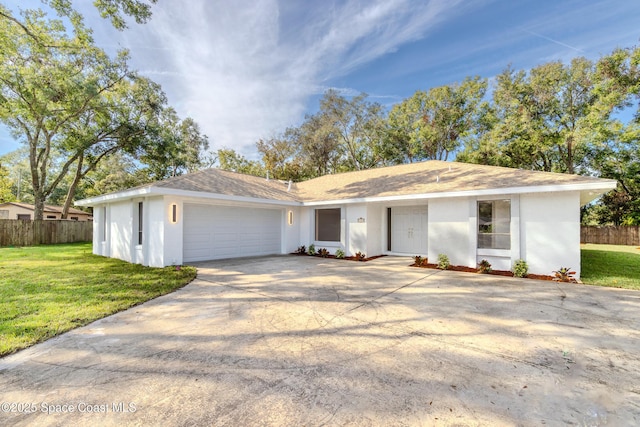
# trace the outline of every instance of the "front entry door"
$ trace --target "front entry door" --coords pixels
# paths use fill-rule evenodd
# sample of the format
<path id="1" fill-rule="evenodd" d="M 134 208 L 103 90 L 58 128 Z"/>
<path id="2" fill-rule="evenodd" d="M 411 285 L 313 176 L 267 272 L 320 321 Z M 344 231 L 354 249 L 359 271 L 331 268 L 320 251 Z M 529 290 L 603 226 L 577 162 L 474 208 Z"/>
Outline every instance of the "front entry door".
<path id="1" fill-rule="evenodd" d="M 412 206 L 410 207 L 391 207 L 391 252 L 404 253 L 414 255 L 427 255 L 427 206 Z"/>

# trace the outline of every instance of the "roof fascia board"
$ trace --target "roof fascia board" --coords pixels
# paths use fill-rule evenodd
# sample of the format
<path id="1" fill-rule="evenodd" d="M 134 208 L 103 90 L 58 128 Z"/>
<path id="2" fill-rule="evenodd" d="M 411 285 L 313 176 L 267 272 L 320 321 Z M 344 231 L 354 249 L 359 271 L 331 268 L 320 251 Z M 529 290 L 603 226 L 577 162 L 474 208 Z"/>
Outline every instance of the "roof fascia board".
<path id="1" fill-rule="evenodd" d="M 155 195 L 162 196 L 169 195 L 192 198 L 209 199 L 263 204 L 287 206 L 300 206 L 302 203 L 295 201 L 285 201 L 274 199 L 255 198 L 242 196 L 234 196 L 203 192 L 176 189 L 150 186 L 143 188 L 116 193 L 85 199 L 75 202 L 75 205 L 82 206 L 91 206 L 119 201 L 137 197 Z"/>
<path id="2" fill-rule="evenodd" d="M 452 191 L 436 193 L 428 193 L 404 195 L 379 197 L 367 197 L 361 198 L 325 200 L 320 201 L 302 202 L 302 206 L 318 206 L 327 205 L 398 201 L 417 200 L 463 197 L 472 197 L 493 196 L 507 194 L 541 193 L 556 192 L 579 191 L 597 191 L 601 194 L 611 189 L 615 189 L 617 184 L 614 180 L 609 182 L 560 184 L 555 185 L 512 187 L 493 189 L 480 190 Z"/>
<path id="3" fill-rule="evenodd" d="M 314 206 L 376 202 L 406 201 L 445 198 L 494 196 L 504 194 L 542 193 L 551 192 L 582 191 L 596 191 L 600 193 L 616 188 L 617 182 L 613 180 L 600 180 L 599 182 L 587 183 L 578 183 L 532 186 L 509 187 L 480 190 L 453 191 L 378 197 L 370 197 L 313 201 L 290 201 L 226 195 L 211 193 L 150 186 L 81 200 L 73 203 L 78 206 L 93 206 L 142 196 L 149 195 L 170 195 L 194 198 L 231 201 L 286 206 Z"/>
<path id="4" fill-rule="evenodd" d="M 84 199 L 74 202 L 75 205 L 80 206 L 93 206 L 101 204 L 123 200 L 131 198 L 136 197 L 147 195 L 151 193 L 151 187 L 144 187 L 135 189 L 127 190 L 120 192 L 108 194 L 90 198 Z"/>

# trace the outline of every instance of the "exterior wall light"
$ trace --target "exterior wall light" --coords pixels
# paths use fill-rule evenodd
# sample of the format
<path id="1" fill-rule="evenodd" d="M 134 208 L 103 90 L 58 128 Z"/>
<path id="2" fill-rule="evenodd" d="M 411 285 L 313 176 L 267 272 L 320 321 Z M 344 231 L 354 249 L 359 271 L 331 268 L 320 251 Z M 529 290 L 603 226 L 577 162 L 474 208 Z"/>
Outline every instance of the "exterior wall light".
<path id="1" fill-rule="evenodd" d="M 293 225 L 293 211 L 288 211 L 288 216 L 287 214 L 288 221 L 288 225 Z"/>
<path id="2" fill-rule="evenodd" d="M 173 203 L 175 204 L 171 204 L 171 223 L 176 223 L 177 221 L 177 204 Z"/>

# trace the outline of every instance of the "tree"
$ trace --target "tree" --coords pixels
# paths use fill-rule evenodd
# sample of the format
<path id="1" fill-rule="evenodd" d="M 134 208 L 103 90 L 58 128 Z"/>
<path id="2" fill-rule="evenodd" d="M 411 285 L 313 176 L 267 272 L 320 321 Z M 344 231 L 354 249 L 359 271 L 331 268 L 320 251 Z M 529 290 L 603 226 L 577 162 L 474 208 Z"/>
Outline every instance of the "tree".
<path id="1" fill-rule="evenodd" d="M 299 181 L 305 178 L 306 175 L 300 154 L 300 146 L 297 140 L 299 133 L 298 129 L 294 128 L 288 128 L 282 135 L 276 136 L 266 139 L 260 139 L 256 144 L 256 148 L 261 154 L 264 167 L 275 179 Z"/>
<path id="2" fill-rule="evenodd" d="M 384 120 L 382 105 L 366 101 L 367 94 L 362 93 L 349 100 L 339 94 L 336 90 L 330 89 L 323 96 L 320 101 L 320 111 L 316 119 L 325 122 L 331 129 L 330 134 L 336 137 L 341 147 L 341 152 L 344 156 L 343 162 L 348 170 L 360 170 L 375 167 L 379 161 L 375 154 L 379 151 L 375 148 L 380 144 Z"/>
<path id="3" fill-rule="evenodd" d="M 0 156 L 0 163 L 8 173 L 8 178 L 12 183 L 11 191 L 15 196 L 15 201 L 20 202 L 33 203 L 33 197 L 30 186 L 28 182 L 29 172 L 29 157 L 27 147 L 21 147 L 13 151 Z"/>
<path id="4" fill-rule="evenodd" d="M 619 184 L 617 189 L 603 196 L 598 205 L 594 207 L 595 215 L 599 223 L 612 223 L 616 225 L 640 225 L 640 101 L 640 47 L 625 49 L 617 49 L 610 54 L 604 56 L 597 62 L 595 78 L 594 92 L 597 96 L 596 104 L 589 118 L 589 123 L 592 128 L 597 129 L 598 138 L 592 148 L 587 154 L 590 169 L 599 173 L 602 177 L 616 179 Z M 621 113 L 635 112 L 633 119 L 627 123 L 620 121 Z"/>
<path id="5" fill-rule="evenodd" d="M 88 173 L 82 181 L 78 188 L 77 192 L 81 197 L 86 198 L 123 190 L 152 182 L 152 180 L 144 169 L 140 169 L 133 157 L 123 152 L 117 152 L 106 157 L 97 165 L 95 169 Z"/>
<path id="6" fill-rule="evenodd" d="M 263 166 L 259 162 L 246 159 L 246 158 L 232 149 L 223 148 L 218 150 L 217 151 L 217 158 L 218 168 L 224 170 L 232 171 L 245 174 L 257 176 L 265 176 L 266 172 Z"/>
<path id="7" fill-rule="evenodd" d="M 209 147 L 207 135 L 201 134 L 199 126 L 192 118 L 180 120 L 173 108 L 167 108 L 163 112 L 158 123 L 151 136 L 153 143 L 145 145 L 139 158 L 147 167 L 149 175 L 153 180 L 160 180 L 196 171 L 203 166 L 203 154 Z"/>
<path id="8" fill-rule="evenodd" d="M 266 140 L 262 139 L 257 142 L 256 147 L 261 154 L 266 168 L 282 179 L 300 180 L 337 172 L 366 169 L 379 165 L 382 161 L 379 148 L 384 134 L 384 112 L 381 105 L 367 101 L 367 95 L 363 93 L 350 99 L 342 96 L 335 90 L 329 89 L 321 98 L 319 111 L 315 114 L 306 115 L 302 124 L 296 128 L 288 128 L 284 134 Z"/>
<path id="9" fill-rule="evenodd" d="M 9 177 L 9 171 L 0 164 L 0 203 L 11 202 L 16 200 L 15 196 L 12 190 L 13 184 Z"/>
<path id="10" fill-rule="evenodd" d="M 486 80 L 475 77 L 466 79 L 461 83 L 433 88 L 427 92 L 417 91 L 412 97 L 393 107 L 389 114 L 384 153 L 398 163 L 429 159 L 445 160 L 460 147 L 463 140 L 474 133 L 482 100 L 486 91 L 487 84 Z"/>
<path id="11" fill-rule="evenodd" d="M 596 106 L 597 97 L 594 92 L 594 63 L 584 58 L 574 58 L 568 66 L 560 62 L 549 62 L 533 68 L 530 72 L 518 71 L 508 68 L 497 77 L 493 97 L 493 113 L 495 117 L 491 131 L 484 133 L 475 150 L 499 152 L 499 158 L 493 157 L 493 161 L 505 166 L 571 173 L 577 173 L 582 166 L 589 145 L 596 137 L 593 126 L 589 121 L 591 113 Z M 467 149 L 466 158 L 475 158 L 471 153 Z"/>
<path id="12" fill-rule="evenodd" d="M 119 30 L 127 29 L 126 16 L 132 17 L 139 24 L 145 23 L 151 18 L 151 5 L 157 3 L 157 0 L 149 0 L 145 1 L 137 0 L 94 0 L 94 5 L 98 10 L 103 18 L 109 19 L 114 27 Z M 61 16 L 65 16 L 73 19 L 78 16 L 77 12 L 73 9 L 71 0 L 42 0 L 42 2 L 50 6 Z"/>
<path id="13" fill-rule="evenodd" d="M 66 158 L 76 158 L 75 162 L 70 165 L 69 169 L 74 176 L 69 186 L 63 207 L 62 218 L 66 218 L 77 187 L 81 181 L 104 158 L 120 151 L 133 155 L 138 155 L 155 149 L 159 142 L 152 140 L 152 136 L 166 131 L 164 122 L 159 118 L 165 111 L 166 98 L 159 85 L 145 78 L 129 75 L 93 101 L 92 107 L 85 110 L 76 119 L 67 123 L 62 129 L 59 146 Z M 165 125 L 170 126 L 175 123 L 169 123 Z"/>
<path id="14" fill-rule="evenodd" d="M 104 158 L 121 151 L 147 161 L 160 178 L 198 168 L 200 152 L 208 146 L 206 136 L 201 136 L 197 124 L 191 119 L 180 121 L 174 111 L 166 107 L 167 100 L 159 85 L 128 70 L 126 52 L 121 52 L 112 60 L 101 50 L 94 46 L 88 30 L 84 29 L 80 17 L 74 23 L 71 35 L 59 20 L 47 20 L 41 11 L 24 11 L 24 23 L 11 16 L 7 10 L 0 7 L 0 29 L 7 37 L 0 39 L 0 120 L 29 147 L 31 178 L 35 204 L 34 218 L 41 219 L 45 200 L 55 192 L 68 174 L 72 173 L 73 177 L 68 186 L 63 213 L 65 218 L 80 181 Z"/>
<path id="15" fill-rule="evenodd" d="M 295 136 L 297 143 L 300 148 L 300 157 L 309 178 L 317 177 L 331 173 L 339 172 L 341 168 L 341 163 L 342 153 L 338 135 L 335 128 L 327 118 L 325 113 L 319 112 L 314 115 L 307 115 L 305 120 L 298 130 Z"/>
<path id="16" fill-rule="evenodd" d="M 91 40 L 78 33 L 68 34 L 62 22 L 55 20 L 47 21 L 41 11 L 23 11 L 24 23 L 8 18 L 9 12 L 0 5 L 0 33 L 5 35 L 0 41 L 0 119 L 14 134 L 28 145 L 32 184 L 35 202 L 34 219 L 42 219 L 45 200 L 62 180 L 79 156 L 79 150 L 70 151 L 65 133 L 71 124 L 93 109 L 100 98 L 127 77 L 126 54 L 122 53 L 114 60 L 110 60 L 106 54 L 92 44 Z M 59 147 L 60 151 L 73 153 L 62 165 L 59 173 L 49 181 L 47 174 L 52 163 L 52 152 Z"/>

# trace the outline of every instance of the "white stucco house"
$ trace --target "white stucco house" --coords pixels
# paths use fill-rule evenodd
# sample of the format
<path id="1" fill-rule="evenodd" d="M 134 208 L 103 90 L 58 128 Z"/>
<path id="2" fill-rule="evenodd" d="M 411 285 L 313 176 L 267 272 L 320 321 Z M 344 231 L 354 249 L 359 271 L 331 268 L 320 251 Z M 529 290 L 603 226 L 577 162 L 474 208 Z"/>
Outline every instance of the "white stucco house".
<path id="1" fill-rule="evenodd" d="M 290 253 L 302 245 L 326 248 L 332 253 L 340 247 L 350 256 L 359 251 L 368 255 L 421 255 L 435 261 L 440 253 L 448 255 L 452 264 L 475 267 L 480 260 L 487 259 L 496 270 L 510 270 L 515 260 L 527 260 L 530 273 L 548 274 L 563 266 L 580 272 L 580 207 L 615 187 L 616 181 L 581 176 L 439 161 L 422 162 L 325 176 L 295 184 L 215 169 L 210 169 L 118 192 L 78 201 L 77 205 L 94 207 L 93 253 L 156 267 L 225 258 Z"/>

